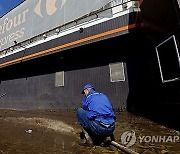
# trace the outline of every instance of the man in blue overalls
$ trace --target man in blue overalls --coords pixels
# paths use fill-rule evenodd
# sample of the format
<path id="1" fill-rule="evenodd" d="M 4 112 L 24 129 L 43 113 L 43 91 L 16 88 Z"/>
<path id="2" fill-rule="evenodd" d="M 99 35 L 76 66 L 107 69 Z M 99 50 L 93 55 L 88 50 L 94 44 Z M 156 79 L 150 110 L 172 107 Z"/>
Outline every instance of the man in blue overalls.
<path id="1" fill-rule="evenodd" d="M 83 134 L 81 134 L 81 138 L 84 134 L 85 143 L 94 144 L 98 144 L 102 142 L 106 137 L 110 136 L 112 141 L 114 138 L 113 133 L 115 129 L 115 118 L 116 118 L 111 104 L 107 96 L 102 93 L 96 92 L 94 86 L 90 84 L 86 84 L 88 85 L 85 85 L 82 92 L 85 96 L 82 102 L 82 108 L 77 109 L 77 115 L 79 124 L 83 127 Z"/>

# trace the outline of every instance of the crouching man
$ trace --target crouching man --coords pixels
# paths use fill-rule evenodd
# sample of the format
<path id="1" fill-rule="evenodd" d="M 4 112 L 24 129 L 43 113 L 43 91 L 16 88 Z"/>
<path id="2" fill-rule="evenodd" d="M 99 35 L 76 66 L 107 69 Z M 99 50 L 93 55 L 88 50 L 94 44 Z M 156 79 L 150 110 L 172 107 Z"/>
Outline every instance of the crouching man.
<path id="1" fill-rule="evenodd" d="M 111 140 L 114 140 L 114 136 L 113 133 L 115 129 L 115 114 L 113 110 L 112 106 L 107 96 L 102 93 L 96 92 L 94 86 L 90 84 L 86 84 L 88 85 L 85 85 L 83 91 L 81 93 L 85 95 L 83 100 L 82 103 L 82 108 L 77 109 L 77 115 L 79 124 L 82 126 L 82 132 L 80 135 L 82 140 L 83 139 L 83 144 L 98 145 L 102 145 L 107 137 L 110 137 Z"/>

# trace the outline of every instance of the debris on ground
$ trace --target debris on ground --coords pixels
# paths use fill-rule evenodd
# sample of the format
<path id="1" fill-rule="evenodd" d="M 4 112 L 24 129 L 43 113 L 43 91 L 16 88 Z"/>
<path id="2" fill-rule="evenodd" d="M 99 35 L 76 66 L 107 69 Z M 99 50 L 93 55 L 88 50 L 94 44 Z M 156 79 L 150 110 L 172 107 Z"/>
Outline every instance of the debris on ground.
<path id="1" fill-rule="evenodd" d="M 126 153 L 113 146 L 102 147 L 100 146 L 80 146 L 77 141 L 81 140 L 78 133 L 82 130 L 78 124 L 75 110 L 31 110 L 25 111 L 9 110 L 1 109 L 0 112 L 0 154 L 25 154 L 37 154 L 41 153 L 48 154 L 57 154 L 66 153 L 75 154 L 79 153 L 88 154 L 124 154 Z M 180 153 L 180 135 L 178 130 L 174 130 L 158 124 L 152 121 L 141 116 L 134 115 L 128 112 L 116 112 L 116 126 L 114 134 L 115 136 L 115 142 L 124 146 L 131 150 L 141 154 L 175 154 Z"/>

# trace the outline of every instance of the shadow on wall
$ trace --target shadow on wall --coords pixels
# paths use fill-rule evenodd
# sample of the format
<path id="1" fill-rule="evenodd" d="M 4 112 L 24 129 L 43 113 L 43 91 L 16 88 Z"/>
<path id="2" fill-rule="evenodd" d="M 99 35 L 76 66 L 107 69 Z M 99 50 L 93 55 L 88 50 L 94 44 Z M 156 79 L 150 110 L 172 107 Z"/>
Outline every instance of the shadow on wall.
<path id="1" fill-rule="evenodd" d="M 180 114 L 180 81 L 173 82 L 169 83 L 163 83 L 158 79 L 160 79 L 159 74 L 160 74 L 159 69 L 157 62 L 157 58 L 154 54 L 155 52 L 153 48 L 163 40 L 168 37 L 176 34 L 177 40 L 179 39 L 180 27 L 179 18 L 180 20 L 180 10 L 178 5 L 177 0 L 155 0 L 147 1 L 149 0 L 144 0 L 141 6 L 141 13 L 145 29 L 145 37 L 153 50 L 149 49 L 149 54 L 146 60 L 143 62 L 141 58 L 134 60 L 136 55 L 129 61 L 127 71 L 128 69 L 129 87 L 129 93 L 127 101 L 127 111 L 137 115 L 143 116 L 152 120 L 158 123 L 173 129 L 180 130 L 179 120 Z M 143 49 L 147 52 L 147 46 Z M 149 64 L 145 63 L 149 60 Z M 142 61 L 141 63 L 138 61 Z M 139 64 L 136 63 L 139 62 Z"/>
<path id="2" fill-rule="evenodd" d="M 143 0 L 143 1 L 140 7 L 141 9 L 141 13 L 143 20 L 144 25 L 147 30 L 147 35 L 148 39 L 155 41 L 158 41 L 164 38 L 173 34 L 179 30 L 180 28 L 180 22 L 179 24 L 180 16 L 180 11 L 177 0 L 149 0 Z"/>
<path id="3" fill-rule="evenodd" d="M 128 97 L 127 104 L 127 111 L 128 111 L 136 115 L 143 116 L 161 125 L 180 131 L 179 119 L 180 117 L 180 97 L 179 99 L 180 94 L 180 90 L 178 90 L 180 86 L 180 83 L 176 82 L 176 86 L 174 88 L 173 86 L 175 83 L 163 88 L 159 89 L 159 88 L 151 90 L 151 92 L 148 96 L 148 93 L 141 93 L 141 96 L 135 95 L 130 93 Z"/>

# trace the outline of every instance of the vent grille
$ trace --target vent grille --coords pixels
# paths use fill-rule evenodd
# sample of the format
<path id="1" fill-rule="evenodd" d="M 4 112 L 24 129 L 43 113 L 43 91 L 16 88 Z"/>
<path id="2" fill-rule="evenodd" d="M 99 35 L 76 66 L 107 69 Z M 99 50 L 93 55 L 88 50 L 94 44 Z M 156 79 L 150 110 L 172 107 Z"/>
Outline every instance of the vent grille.
<path id="1" fill-rule="evenodd" d="M 64 86 L 64 71 L 60 72 L 56 72 L 55 77 L 55 87 Z"/>
<path id="2" fill-rule="evenodd" d="M 124 65 L 123 62 L 119 62 L 121 63 L 115 63 L 109 64 L 110 72 L 110 81 L 112 82 L 125 81 L 124 69 Z"/>

